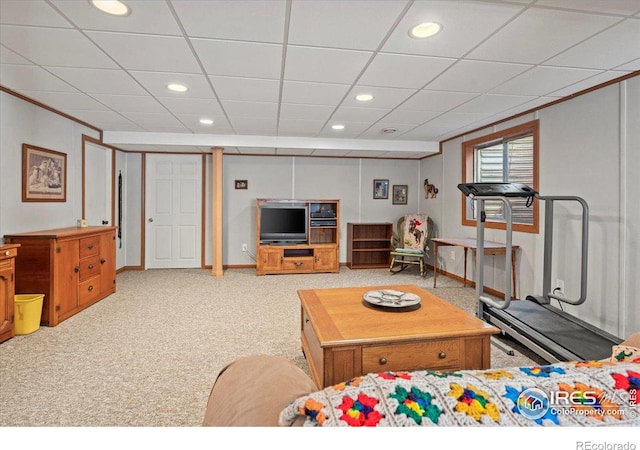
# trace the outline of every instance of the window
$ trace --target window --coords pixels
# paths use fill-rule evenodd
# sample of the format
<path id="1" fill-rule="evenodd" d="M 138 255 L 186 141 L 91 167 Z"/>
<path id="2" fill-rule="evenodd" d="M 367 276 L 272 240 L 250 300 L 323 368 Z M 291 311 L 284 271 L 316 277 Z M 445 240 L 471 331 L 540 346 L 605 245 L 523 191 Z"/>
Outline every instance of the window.
<path id="1" fill-rule="evenodd" d="M 463 182 L 481 182 L 504 183 L 509 182 L 526 184 L 538 190 L 538 120 L 462 143 L 463 155 Z M 526 199 L 511 199 L 513 230 L 538 233 L 538 203 L 536 199 L 531 207 L 526 207 Z M 488 228 L 505 229 L 504 204 L 500 201 L 485 201 L 485 209 L 487 220 L 484 225 Z M 462 224 L 469 226 L 476 226 L 476 202 L 463 196 Z"/>

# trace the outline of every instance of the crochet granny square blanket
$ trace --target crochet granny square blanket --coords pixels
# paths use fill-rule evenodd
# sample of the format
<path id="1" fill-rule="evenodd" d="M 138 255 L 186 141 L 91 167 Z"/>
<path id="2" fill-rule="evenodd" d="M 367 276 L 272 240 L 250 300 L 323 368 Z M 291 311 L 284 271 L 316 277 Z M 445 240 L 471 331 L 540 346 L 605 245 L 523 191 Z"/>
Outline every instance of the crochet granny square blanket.
<path id="1" fill-rule="evenodd" d="M 580 426 L 617 425 L 640 426 L 640 357 L 627 362 L 587 361 L 559 363 L 547 366 L 447 372 L 435 371 L 390 372 L 370 373 L 296 399 L 281 412 L 279 422 L 281 426 L 289 426 L 300 416 L 304 416 L 306 426 Z"/>

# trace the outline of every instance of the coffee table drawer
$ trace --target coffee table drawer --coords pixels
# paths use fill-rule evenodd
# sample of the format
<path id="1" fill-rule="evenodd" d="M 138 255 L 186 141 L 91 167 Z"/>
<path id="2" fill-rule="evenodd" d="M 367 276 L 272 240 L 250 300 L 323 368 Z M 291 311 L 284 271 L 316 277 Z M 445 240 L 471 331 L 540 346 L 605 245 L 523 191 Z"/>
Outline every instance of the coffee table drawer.
<path id="1" fill-rule="evenodd" d="M 461 364 L 460 352 L 461 346 L 460 340 L 446 340 L 385 345 L 366 347 L 362 348 L 362 363 L 363 373 L 387 371 L 403 371 L 437 369 L 458 369 Z"/>

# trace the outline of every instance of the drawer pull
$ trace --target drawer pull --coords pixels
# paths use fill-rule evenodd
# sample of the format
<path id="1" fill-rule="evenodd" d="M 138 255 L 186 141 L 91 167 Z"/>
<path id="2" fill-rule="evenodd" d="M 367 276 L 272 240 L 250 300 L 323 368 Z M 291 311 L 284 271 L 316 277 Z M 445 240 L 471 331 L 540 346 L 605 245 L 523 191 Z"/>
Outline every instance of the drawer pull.
<path id="1" fill-rule="evenodd" d="M 438 354 L 438 358 L 441 359 L 445 359 L 447 355 L 446 354 L 445 352 L 441 352 Z"/>
<path id="2" fill-rule="evenodd" d="M 80 270 L 80 267 L 76 266 L 75 268 L 74 266 L 74 270 L 77 274 Z"/>
<path id="3" fill-rule="evenodd" d="M 101 259 L 100 262 L 102 264 L 103 264 L 107 261 L 105 259 Z"/>
<path id="4" fill-rule="evenodd" d="M 5 255 L 8 256 L 12 253 L 8 250 L 6 252 L 5 250 Z"/>
<path id="5" fill-rule="evenodd" d="M 94 244 L 89 244 L 88 247 L 89 251 L 90 250 L 94 248 Z"/>
<path id="6" fill-rule="evenodd" d="M 379 363 L 380 365 L 384 365 L 387 364 L 387 359 L 383 357 L 379 359 Z"/>
<path id="7" fill-rule="evenodd" d="M 94 288 L 93 285 L 89 285 L 88 287 L 88 291 L 90 292 L 93 291 Z"/>
<path id="8" fill-rule="evenodd" d="M 88 269 L 90 269 L 90 270 L 94 268 L 94 265 L 93 264 L 89 264 Z"/>
<path id="9" fill-rule="evenodd" d="M 310 321 L 307 317 L 305 320 L 305 323 L 309 323 Z"/>

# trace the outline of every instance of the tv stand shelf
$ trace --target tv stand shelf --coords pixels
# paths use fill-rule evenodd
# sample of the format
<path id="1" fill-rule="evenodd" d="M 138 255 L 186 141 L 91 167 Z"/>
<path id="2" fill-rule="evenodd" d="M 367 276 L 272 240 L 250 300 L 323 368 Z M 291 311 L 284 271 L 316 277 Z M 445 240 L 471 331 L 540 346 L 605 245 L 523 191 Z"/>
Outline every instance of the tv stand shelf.
<path id="1" fill-rule="evenodd" d="M 257 252 L 256 275 L 302 273 L 339 272 L 339 265 L 338 261 L 340 204 L 339 200 L 266 199 L 257 199 L 256 205 L 257 209 Z M 286 207 L 301 208 L 306 212 L 306 228 L 304 241 L 286 243 L 265 239 L 265 233 L 261 233 L 261 211 L 265 208 L 288 208 Z M 288 228 L 285 224 L 283 231 Z"/>

